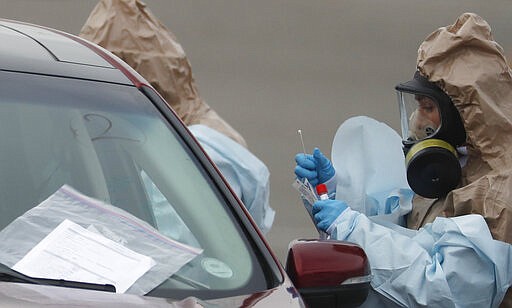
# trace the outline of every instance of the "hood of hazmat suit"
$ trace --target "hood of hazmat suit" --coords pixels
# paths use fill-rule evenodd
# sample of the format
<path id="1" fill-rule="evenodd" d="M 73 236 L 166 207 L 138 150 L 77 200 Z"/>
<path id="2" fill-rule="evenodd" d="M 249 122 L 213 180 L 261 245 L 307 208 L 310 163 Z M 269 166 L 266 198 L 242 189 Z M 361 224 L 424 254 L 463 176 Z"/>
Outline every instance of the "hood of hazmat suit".
<path id="1" fill-rule="evenodd" d="M 465 13 L 460 16 L 453 25 L 440 28 L 428 36 L 420 46 L 418 51 L 417 68 L 422 75 L 445 91 L 449 95 L 460 114 L 467 136 L 467 161 L 462 170 L 462 177 L 460 186 L 449 193 L 442 202 L 442 210 L 434 211 L 436 216 L 458 216 L 468 214 L 479 214 L 484 216 L 494 239 L 512 243 L 512 153 L 510 149 L 512 145 L 512 71 L 506 60 L 502 47 L 494 41 L 489 24 L 479 16 L 472 13 Z M 423 218 L 427 211 L 413 205 L 413 215 L 418 227 L 429 221 Z"/>
<path id="2" fill-rule="evenodd" d="M 124 61 L 145 78 L 163 97 L 171 106 L 186 125 L 202 124 L 214 129 L 226 135 L 245 147 L 246 143 L 241 135 L 215 112 L 200 96 L 191 70 L 191 66 L 182 47 L 178 42 L 175 36 L 153 15 L 144 2 L 137 0 L 100 0 L 89 16 L 80 32 L 79 36 L 99 45 L 113 53 Z"/>

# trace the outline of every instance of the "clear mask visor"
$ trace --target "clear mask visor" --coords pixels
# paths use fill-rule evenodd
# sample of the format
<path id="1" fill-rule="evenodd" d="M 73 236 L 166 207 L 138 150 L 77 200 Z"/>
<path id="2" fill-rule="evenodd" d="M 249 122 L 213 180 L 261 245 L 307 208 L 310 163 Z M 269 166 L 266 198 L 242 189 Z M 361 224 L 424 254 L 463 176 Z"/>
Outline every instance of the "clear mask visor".
<path id="1" fill-rule="evenodd" d="M 437 101 L 428 96 L 397 91 L 399 105 L 402 136 L 403 140 L 412 141 L 418 141 L 434 137 L 441 127 L 441 115 Z"/>

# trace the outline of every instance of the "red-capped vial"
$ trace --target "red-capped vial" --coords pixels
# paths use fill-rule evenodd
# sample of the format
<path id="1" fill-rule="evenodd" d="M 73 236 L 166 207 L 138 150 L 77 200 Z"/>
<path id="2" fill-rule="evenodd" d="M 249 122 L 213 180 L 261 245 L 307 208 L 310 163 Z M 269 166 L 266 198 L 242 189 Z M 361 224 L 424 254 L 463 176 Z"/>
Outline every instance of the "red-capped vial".
<path id="1" fill-rule="evenodd" d="M 327 187 L 325 184 L 319 184 L 316 186 L 316 190 L 317 194 L 318 195 L 320 200 L 325 200 L 329 199 Z"/>

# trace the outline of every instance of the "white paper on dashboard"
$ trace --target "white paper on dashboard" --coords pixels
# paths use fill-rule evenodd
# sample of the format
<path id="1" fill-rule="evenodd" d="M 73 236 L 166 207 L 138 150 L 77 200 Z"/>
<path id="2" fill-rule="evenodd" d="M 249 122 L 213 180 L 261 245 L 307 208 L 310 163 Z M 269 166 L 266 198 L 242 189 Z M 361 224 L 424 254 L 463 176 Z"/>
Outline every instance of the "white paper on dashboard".
<path id="1" fill-rule="evenodd" d="M 155 265 L 155 261 L 150 257 L 135 252 L 103 236 L 90 231 L 71 221 L 66 219 L 23 257 L 20 261 L 14 265 L 13 269 L 31 277 L 57 279 L 103 284 L 111 284 L 115 286 L 117 293 L 123 293 L 140 277 Z"/>

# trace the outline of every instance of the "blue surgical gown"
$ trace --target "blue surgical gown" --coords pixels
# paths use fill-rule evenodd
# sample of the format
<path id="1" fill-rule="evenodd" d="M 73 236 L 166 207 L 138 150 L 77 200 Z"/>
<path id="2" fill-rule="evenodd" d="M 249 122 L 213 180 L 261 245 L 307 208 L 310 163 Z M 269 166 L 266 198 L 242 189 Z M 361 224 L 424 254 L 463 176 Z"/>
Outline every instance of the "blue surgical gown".
<path id="1" fill-rule="evenodd" d="M 369 259 L 372 272 L 372 292 L 365 306 L 378 306 L 431 307 L 497 307 L 512 283 L 512 245 L 493 239 L 483 217 L 479 215 L 467 215 L 450 218 L 439 217 L 416 232 L 396 225 L 384 226 L 374 222 L 364 215 L 349 208 L 342 213 L 331 227 L 331 238 L 353 242 L 363 247 Z"/>
<path id="2" fill-rule="evenodd" d="M 270 230 L 275 216 L 275 211 L 269 206 L 269 195 L 270 191 L 269 182 L 269 171 L 265 164 L 247 149 L 220 132 L 201 124 L 188 126 L 189 129 L 219 169 L 234 191 L 244 204 L 261 231 L 265 234 Z"/>

